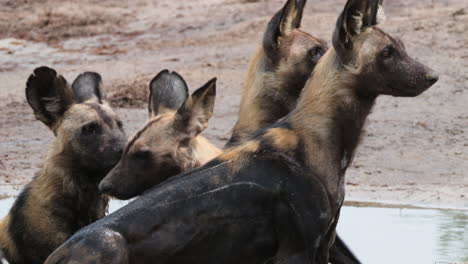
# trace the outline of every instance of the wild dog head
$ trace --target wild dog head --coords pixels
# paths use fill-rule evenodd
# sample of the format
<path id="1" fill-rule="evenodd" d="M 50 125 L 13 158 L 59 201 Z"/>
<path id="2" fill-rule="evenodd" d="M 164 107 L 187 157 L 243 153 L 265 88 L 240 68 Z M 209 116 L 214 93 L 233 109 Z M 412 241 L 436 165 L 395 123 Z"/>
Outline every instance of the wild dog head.
<path id="1" fill-rule="evenodd" d="M 100 191 L 121 199 L 128 199 L 140 194 L 147 189 L 154 186 L 170 177 L 188 169 L 200 166 L 197 162 L 196 155 L 193 146 L 193 142 L 200 133 L 206 128 L 213 111 L 216 92 L 216 79 L 211 80 L 189 96 L 187 84 L 181 76 L 175 72 L 164 70 L 157 75 L 150 83 L 150 92 L 148 108 L 149 117 L 146 123 L 128 142 L 121 159 L 117 165 L 103 180 L 99 186 Z"/>
<path id="2" fill-rule="evenodd" d="M 341 64 L 355 76 L 360 88 L 357 92 L 362 95 L 375 96 L 381 94 L 396 96 L 417 96 L 437 82 L 438 76 L 434 71 L 409 56 L 406 51 L 405 46 L 401 40 L 382 31 L 377 25 L 383 16 L 382 7 L 382 0 L 349 0 L 337 22 L 336 28 L 333 37 L 333 46 Z"/>
<path id="3" fill-rule="evenodd" d="M 37 118 L 50 128 L 57 138 L 58 148 L 54 150 L 65 161 L 77 169 L 90 175 L 103 177 L 119 160 L 126 140 L 125 134 L 120 120 L 105 100 L 101 87 L 102 83 L 100 75 L 91 71 L 79 75 L 70 87 L 65 78 L 57 74 L 56 70 L 46 67 L 35 68 L 27 82 L 26 93 L 27 100 Z M 98 181 L 101 179 L 93 179 Z"/>
<path id="4" fill-rule="evenodd" d="M 306 2 L 305 0 L 288 0 L 282 9 L 278 11 L 270 21 L 264 34 L 262 46 L 253 58 L 250 64 L 245 83 L 239 113 L 239 118 L 233 130 L 233 134 L 227 145 L 234 145 L 247 138 L 253 132 L 272 123 L 288 114 L 295 106 L 298 98 L 306 82 L 319 60 L 328 48 L 325 42 L 305 32 L 300 29 L 303 13 Z"/>
<path id="5" fill-rule="evenodd" d="M 300 29 L 304 8 L 307 0 L 288 0 L 284 7 L 275 14 L 268 24 L 263 41 L 263 49 L 270 64 L 270 70 L 279 72 L 293 84 L 296 83 L 294 87 L 298 96 L 310 74 L 321 57 L 327 51 L 327 46 L 325 42 L 305 32 Z"/>

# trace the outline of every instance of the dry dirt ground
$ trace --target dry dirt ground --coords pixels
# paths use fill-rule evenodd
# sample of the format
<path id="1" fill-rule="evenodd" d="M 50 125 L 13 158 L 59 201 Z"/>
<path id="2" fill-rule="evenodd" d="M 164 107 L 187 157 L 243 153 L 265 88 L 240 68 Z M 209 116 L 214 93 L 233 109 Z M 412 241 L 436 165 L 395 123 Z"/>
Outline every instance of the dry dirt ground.
<path id="1" fill-rule="evenodd" d="M 41 65 L 48 65 L 58 70 L 70 81 L 81 72 L 88 70 L 97 71 L 103 76 L 108 96 L 125 122 L 127 134 L 132 134 L 146 119 L 145 105 L 147 84 L 156 73 L 165 68 L 179 71 L 187 80 L 193 90 L 212 77 L 217 76 L 219 80 L 215 114 L 205 135 L 221 147 L 227 138 L 236 118 L 247 63 L 259 44 L 266 22 L 283 5 L 284 0 L 199 0 L 185 1 L 163 0 L 136 0 L 132 1 L 92 0 L 73 1 L 53 0 L 0 0 L 0 194 L 14 195 L 28 182 L 40 165 L 53 134 L 42 124 L 35 120 L 24 98 L 25 81 L 34 68 Z M 387 19 L 382 28 L 402 38 L 410 53 L 439 72 L 441 79 L 435 86 L 418 98 L 380 98 L 370 117 L 354 162 L 347 174 L 347 200 L 352 201 L 369 201 L 442 207 L 468 208 L 468 11 L 468 0 L 394 0 L 385 2 Z M 345 0 L 309 0 L 305 13 L 303 28 L 310 33 L 329 41 L 337 16 L 344 4 Z"/>

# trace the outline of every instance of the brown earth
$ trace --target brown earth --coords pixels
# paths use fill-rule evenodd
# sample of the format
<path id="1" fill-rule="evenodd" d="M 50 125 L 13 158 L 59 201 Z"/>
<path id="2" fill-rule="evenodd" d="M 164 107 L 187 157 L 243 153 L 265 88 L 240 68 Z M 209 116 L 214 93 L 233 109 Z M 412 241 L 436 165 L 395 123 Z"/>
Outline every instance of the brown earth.
<path id="1" fill-rule="evenodd" d="M 117 1 L 101 0 L 63 1 L 59 0 L 0 0 L 0 171 L 0 194 L 14 195 L 29 181 L 39 166 L 52 136 L 45 126 L 35 120 L 24 99 L 25 80 L 35 67 L 42 65 L 54 67 L 70 81 L 81 72 L 91 70 L 101 73 L 105 81 L 108 96 L 125 122 L 127 133 L 132 134 L 146 119 L 145 105 L 147 84 L 156 73 L 165 68 L 176 70 L 186 77 L 193 90 L 212 77 L 218 76 L 218 93 L 215 114 L 205 135 L 221 147 L 228 136 L 236 118 L 247 63 L 259 44 L 266 22 L 283 5 L 283 0 L 194 0 L 190 1 L 156 0 Z M 347 199 L 440 207 L 468 208 L 468 109 L 468 2 L 464 0 L 417 0 L 413 1 L 394 0 L 386 2 L 387 19 L 381 27 L 402 38 L 410 53 L 439 72 L 441 79 L 435 86 L 418 98 L 380 98 L 369 119 L 362 145 L 358 149 L 355 160 L 347 175 Z M 302 28 L 315 35 L 329 41 L 337 16 L 344 4 L 344 0 L 309 0 Z"/>

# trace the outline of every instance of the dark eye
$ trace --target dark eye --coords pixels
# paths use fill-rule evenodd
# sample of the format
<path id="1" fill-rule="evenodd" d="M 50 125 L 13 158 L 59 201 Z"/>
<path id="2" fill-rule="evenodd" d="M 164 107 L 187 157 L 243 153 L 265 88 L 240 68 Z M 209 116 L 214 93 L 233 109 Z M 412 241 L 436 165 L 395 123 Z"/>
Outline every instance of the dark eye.
<path id="1" fill-rule="evenodd" d="M 145 151 L 141 150 L 143 151 L 138 151 L 134 153 L 134 157 L 137 159 L 141 160 L 145 160 L 149 158 L 150 158 L 151 154 L 151 152 L 149 151 Z"/>
<path id="2" fill-rule="evenodd" d="M 82 127 L 82 132 L 83 134 L 92 135 L 100 133 L 101 129 L 99 124 L 96 122 L 91 122 Z"/>
<path id="3" fill-rule="evenodd" d="M 123 125 L 122 121 L 118 120 L 116 121 L 118 128 L 122 130 L 123 129 Z"/>
<path id="4" fill-rule="evenodd" d="M 308 56 L 313 58 L 314 57 L 318 55 L 320 56 L 323 55 L 323 49 L 319 47 L 315 47 L 311 49 L 308 52 Z"/>
<path id="5" fill-rule="evenodd" d="M 395 53 L 395 49 L 391 46 L 389 46 L 385 48 L 381 51 L 381 56 L 384 58 L 389 58 L 393 57 Z"/>

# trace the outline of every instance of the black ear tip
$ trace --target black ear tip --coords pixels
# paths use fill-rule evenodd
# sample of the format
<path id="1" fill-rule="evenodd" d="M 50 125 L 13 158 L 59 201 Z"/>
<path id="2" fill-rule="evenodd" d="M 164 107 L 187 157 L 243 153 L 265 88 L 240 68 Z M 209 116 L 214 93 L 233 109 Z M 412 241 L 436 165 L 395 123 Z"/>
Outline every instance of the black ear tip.
<path id="1" fill-rule="evenodd" d="M 178 86 L 176 87 L 182 88 L 184 89 L 187 95 L 188 95 L 188 87 L 185 80 L 179 73 L 165 69 L 160 72 L 151 80 L 150 85 L 150 90 L 164 87 L 166 88 L 170 87 L 172 88 Z M 172 85 L 167 85 L 170 84 Z"/>
<path id="2" fill-rule="evenodd" d="M 170 73 L 168 69 L 165 69 L 161 71 L 157 74 L 156 75 L 152 80 L 151 82 L 155 81 L 165 75 Z"/>
<path id="3" fill-rule="evenodd" d="M 52 84 L 57 77 L 57 72 L 53 69 L 46 66 L 40 66 L 42 67 L 35 68 L 33 72 L 28 78 L 27 82 L 26 83 L 26 90 L 34 89 L 38 89 L 44 86 Z M 28 91 L 27 94 L 28 96 Z"/>
<path id="4" fill-rule="evenodd" d="M 85 73 L 81 73 L 77 78 L 88 78 L 97 83 L 98 83 L 102 82 L 102 78 L 100 74 L 96 72 L 83 72 Z"/>
<path id="5" fill-rule="evenodd" d="M 207 82 L 207 85 L 206 85 L 210 92 L 208 93 L 215 94 L 216 94 L 216 87 L 217 79 L 216 77 L 211 79 Z"/>
<path id="6" fill-rule="evenodd" d="M 40 66 L 42 67 L 35 68 L 33 72 L 33 74 L 39 77 L 44 77 L 53 76 L 53 77 L 57 76 L 57 72 L 53 69 L 49 67 L 45 66 Z"/>
<path id="7" fill-rule="evenodd" d="M 27 87 L 31 87 L 35 85 L 39 85 L 40 83 L 38 82 L 51 82 L 55 79 L 57 78 L 57 72 L 53 69 L 46 66 L 40 66 L 42 67 L 35 68 L 33 72 L 29 77 L 27 81 Z"/>

